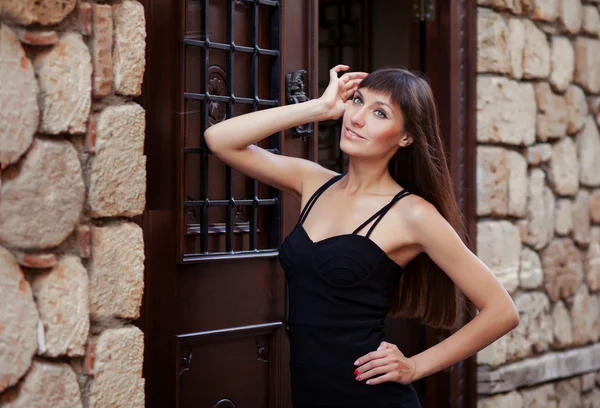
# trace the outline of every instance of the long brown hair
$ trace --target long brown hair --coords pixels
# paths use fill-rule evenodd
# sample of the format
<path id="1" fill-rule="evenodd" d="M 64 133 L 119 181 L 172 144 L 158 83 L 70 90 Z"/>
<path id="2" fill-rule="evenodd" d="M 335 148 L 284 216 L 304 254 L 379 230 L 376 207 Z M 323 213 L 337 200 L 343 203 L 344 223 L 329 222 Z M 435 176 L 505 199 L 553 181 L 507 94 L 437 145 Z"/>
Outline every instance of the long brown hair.
<path id="1" fill-rule="evenodd" d="M 376 71 L 367 76 L 358 87 L 387 94 L 401 109 L 404 119 L 404 130 L 413 137 L 413 144 L 399 148 L 389 164 L 390 173 L 400 185 L 431 203 L 457 232 L 466 243 L 466 234 L 464 222 L 455 195 L 442 139 L 440 133 L 438 116 L 431 88 L 426 80 L 406 70 L 390 68 Z M 392 308 L 392 314 L 409 318 L 419 318 L 424 324 L 436 328 L 452 328 L 456 325 L 459 309 L 463 306 L 461 294 L 450 278 L 424 252 L 407 264 L 399 283 Z"/>

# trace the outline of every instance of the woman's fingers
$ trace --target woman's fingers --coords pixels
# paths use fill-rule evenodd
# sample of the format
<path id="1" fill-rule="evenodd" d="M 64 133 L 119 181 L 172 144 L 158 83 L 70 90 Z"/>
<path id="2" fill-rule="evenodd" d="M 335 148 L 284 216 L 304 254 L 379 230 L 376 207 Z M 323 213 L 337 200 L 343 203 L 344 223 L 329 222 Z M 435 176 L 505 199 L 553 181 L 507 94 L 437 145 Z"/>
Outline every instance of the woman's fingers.
<path id="1" fill-rule="evenodd" d="M 342 75 L 341 79 L 347 82 L 347 81 L 357 79 L 364 79 L 368 74 L 364 72 L 349 72 Z"/>
<path id="2" fill-rule="evenodd" d="M 341 71 L 345 71 L 349 69 L 349 67 L 350 66 L 341 64 L 334 67 L 330 70 L 330 80 L 337 79 L 338 77 L 338 73 Z"/>

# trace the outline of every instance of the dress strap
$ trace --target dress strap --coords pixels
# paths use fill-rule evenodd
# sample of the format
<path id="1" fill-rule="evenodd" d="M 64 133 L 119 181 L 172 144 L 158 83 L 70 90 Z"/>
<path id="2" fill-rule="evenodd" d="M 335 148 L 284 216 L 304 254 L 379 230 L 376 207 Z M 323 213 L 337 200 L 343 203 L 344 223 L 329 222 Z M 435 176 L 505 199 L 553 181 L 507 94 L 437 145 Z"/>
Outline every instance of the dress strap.
<path id="1" fill-rule="evenodd" d="M 306 204 L 300 215 L 299 224 L 303 224 L 308 215 L 317 199 L 321 196 L 324 191 L 341 178 L 343 177 L 343 173 L 335 176 L 322 185 L 320 188 L 315 191 Z"/>
<path id="2" fill-rule="evenodd" d="M 411 192 L 405 189 L 404 189 L 394 196 L 390 202 L 374 214 L 357 228 L 353 231 L 352 235 L 357 233 L 370 223 L 373 222 L 372 227 L 367 231 L 366 237 L 368 238 L 376 226 L 395 203 L 404 197 L 411 194 Z"/>

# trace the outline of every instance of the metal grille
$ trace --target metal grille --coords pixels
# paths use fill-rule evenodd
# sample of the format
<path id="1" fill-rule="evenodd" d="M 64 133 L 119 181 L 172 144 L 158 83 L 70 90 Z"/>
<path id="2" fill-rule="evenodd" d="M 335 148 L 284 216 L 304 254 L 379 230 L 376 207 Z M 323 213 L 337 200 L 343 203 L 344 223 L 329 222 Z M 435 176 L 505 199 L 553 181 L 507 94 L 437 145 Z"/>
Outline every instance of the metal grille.
<path id="1" fill-rule="evenodd" d="M 352 71 L 365 71 L 364 45 L 365 41 L 364 28 L 364 20 L 366 8 L 364 0 L 325 0 L 319 2 L 319 95 L 323 93 L 329 82 L 329 69 L 338 64 L 345 64 L 350 65 Z M 319 164 L 338 172 L 343 173 L 347 171 L 348 158 L 339 148 L 339 138 L 341 130 L 341 119 L 334 121 L 325 121 L 319 122 L 319 142 L 318 146 L 319 154 Z"/>
<path id="2" fill-rule="evenodd" d="M 189 0 L 186 7 L 186 27 L 183 41 L 186 66 L 184 90 L 186 113 L 183 138 L 184 168 L 184 207 L 185 211 L 182 247 L 182 261 L 186 262 L 235 257 L 259 257 L 276 255 L 279 242 L 280 199 L 278 190 L 267 188 L 224 165 L 224 171 L 214 169 L 221 164 L 208 149 L 202 133 L 211 125 L 234 115 L 280 105 L 280 60 L 279 43 L 280 1 L 258 0 L 193 1 Z M 277 154 L 280 150 L 279 134 L 274 134 L 260 145 Z M 267 95 L 259 95 L 259 60 L 261 65 L 262 78 L 269 77 Z M 236 82 L 245 82 L 245 95 L 235 95 L 241 88 Z M 264 214 L 263 229 L 259 228 L 259 213 Z M 245 192 L 238 197 L 234 192 L 241 185 Z M 219 211 L 220 222 L 214 222 L 215 211 Z M 246 45 L 238 45 L 233 39 L 243 38 L 239 43 L 250 42 Z M 268 198 L 258 198 L 261 192 L 267 194 Z M 261 18 L 270 22 L 269 27 L 261 22 Z M 225 33 L 219 34 L 221 26 L 225 26 Z M 260 42 L 269 43 L 268 47 L 259 46 Z M 260 239 L 261 233 L 267 239 Z M 262 90 L 266 86 L 262 80 Z M 260 211 L 267 206 L 268 211 Z M 235 20 L 240 17 L 246 21 Z"/>

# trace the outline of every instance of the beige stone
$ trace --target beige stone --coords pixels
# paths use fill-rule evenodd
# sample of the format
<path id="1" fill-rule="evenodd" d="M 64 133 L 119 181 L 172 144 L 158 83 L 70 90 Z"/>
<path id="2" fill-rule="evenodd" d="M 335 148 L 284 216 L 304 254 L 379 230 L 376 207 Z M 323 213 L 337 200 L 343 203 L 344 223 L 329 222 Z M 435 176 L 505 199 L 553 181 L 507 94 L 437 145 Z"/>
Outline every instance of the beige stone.
<path id="1" fill-rule="evenodd" d="M 573 213 L 573 239 L 579 244 L 584 245 L 590 242 L 590 230 L 591 226 L 589 208 L 589 193 L 584 190 L 580 190 L 577 194 L 573 203 L 572 209 Z"/>
<path id="2" fill-rule="evenodd" d="M 38 23 L 45 25 L 56 24 L 63 20 L 67 15 L 73 11 L 77 0 L 3 0 L 0 4 L 0 19 L 7 19 L 18 24 L 28 25 L 34 23 Z"/>
<path id="3" fill-rule="evenodd" d="M 575 143 L 571 138 L 564 138 L 554 144 L 552 157 L 549 168 L 549 178 L 554 191 L 558 194 L 563 196 L 568 195 L 573 195 L 577 193 L 579 186 L 579 165 L 577 155 L 577 151 Z"/>
<path id="4" fill-rule="evenodd" d="M 521 241 L 523 243 L 527 242 L 529 231 L 529 221 L 526 219 L 521 219 L 516 221 L 517 228 L 518 228 Z"/>
<path id="5" fill-rule="evenodd" d="M 588 186 L 600 186 L 600 160 L 597 159 L 600 157 L 600 135 L 594 120 L 591 116 L 587 116 L 583 130 L 577 134 L 576 140 L 579 159 L 579 180 L 581 184 Z"/>
<path id="6" fill-rule="evenodd" d="M 85 196 L 85 188 L 82 177 L 79 158 L 73 145 L 67 141 L 36 138 L 23 160 L 19 163 L 19 167 L 2 173 L 2 183 L 0 187 L 0 245 L 23 248 L 47 248 L 57 246 L 72 232 L 78 221 L 83 207 Z"/>
<path id="7" fill-rule="evenodd" d="M 583 13 L 582 30 L 586 33 L 597 37 L 600 32 L 600 15 L 597 7 L 592 5 L 583 5 Z"/>
<path id="8" fill-rule="evenodd" d="M 508 44 L 508 28 L 506 23 L 502 16 L 489 9 L 482 8 L 478 8 L 477 13 L 477 68 L 479 72 L 509 73 L 510 69 L 510 58 Z"/>
<path id="9" fill-rule="evenodd" d="M 590 214 L 592 222 L 596 223 L 600 223 L 600 190 L 594 190 L 590 195 L 589 203 L 590 209 Z"/>
<path id="10" fill-rule="evenodd" d="M 546 383 L 600 369 L 600 344 L 595 344 L 559 352 L 551 352 L 517 362 L 504 365 L 492 370 L 487 367 L 480 367 L 478 371 L 478 382 L 477 391 L 481 394 L 499 393 L 513 390 L 519 388 Z"/>
<path id="11" fill-rule="evenodd" d="M 511 18 L 508 22 L 508 46 L 510 58 L 511 73 L 514 78 L 521 79 L 523 75 L 523 55 L 525 43 L 525 28 L 522 20 L 517 18 Z"/>
<path id="12" fill-rule="evenodd" d="M 553 329 L 554 339 L 553 346 L 559 348 L 569 347 L 573 342 L 573 338 L 571 318 L 568 310 L 562 301 L 555 302 L 552 311 L 552 317 L 554 324 Z"/>
<path id="13" fill-rule="evenodd" d="M 523 247 L 521 252 L 520 261 L 519 279 L 521 288 L 526 289 L 536 289 L 542 286 L 543 280 L 543 272 L 540 259 L 536 252 L 527 247 Z"/>
<path id="14" fill-rule="evenodd" d="M 136 327 L 131 326 L 117 329 L 108 329 L 101 333 L 96 342 L 94 368 L 94 379 L 91 385 L 89 400 L 89 407 L 121 407 L 142 408 L 144 404 L 144 380 L 142 376 L 143 350 L 143 333 Z"/>
<path id="15" fill-rule="evenodd" d="M 559 20 L 562 25 L 569 33 L 574 34 L 578 33 L 580 31 L 582 23 L 582 7 L 581 0 L 558 0 L 559 8 Z"/>
<path id="16" fill-rule="evenodd" d="M 37 339 L 36 335 L 38 323 L 38 313 L 36 309 L 31 290 L 16 260 L 7 249 L 0 247 L 0 291 L 2 298 L 0 305 L 0 320 L 1 324 L 0 337 L 0 392 L 11 386 L 15 385 L 28 369 L 31 363 L 32 358 L 37 349 Z"/>
<path id="17" fill-rule="evenodd" d="M 508 215 L 518 217 L 525 217 L 527 213 L 528 179 L 528 175 L 527 171 L 528 167 L 527 162 L 524 156 L 514 151 L 508 151 L 507 162 L 509 171 L 508 190 Z"/>
<path id="18" fill-rule="evenodd" d="M 523 59 L 523 77 L 528 79 L 539 78 L 547 78 L 550 74 L 550 48 L 545 34 L 530 20 L 524 20 L 525 41 Z"/>
<path id="19" fill-rule="evenodd" d="M 600 305 L 598 295 L 590 295 L 587 286 L 582 285 L 578 290 L 573 299 L 573 305 L 570 310 L 573 329 L 573 343 L 578 346 L 597 341 L 600 336 Z"/>
<path id="20" fill-rule="evenodd" d="M 537 109 L 535 99 L 533 85 L 529 83 L 521 83 L 501 77 L 479 76 L 477 80 L 477 138 L 479 142 L 488 143 L 500 142 L 515 145 L 531 145 L 535 140 L 535 121 Z"/>
<path id="21" fill-rule="evenodd" d="M 561 381 L 556 383 L 556 395 L 558 404 L 556 408 L 570 408 L 581 407 L 581 386 L 580 382 L 578 378 L 573 378 L 567 380 Z"/>
<path id="22" fill-rule="evenodd" d="M 566 135 L 568 123 L 568 115 L 567 106 L 564 97 L 553 93 L 549 84 L 544 81 L 535 85 L 536 102 L 538 106 L 537 125 L 536 123 L 538 140 L 543 141 L 553 138 L 559 138 Z"/>
<path id="23" fill-rule="evenodd" d="M 39 407 L 82 408 L 82 403 L 76 375 L 70 366 L 66 363 L 46 361 L 44 360 L 35 360 L 24 381 L 16 387 L 5 393 L 0 396 L 0 405 L 4 408 L 35 408 Z"/>
<path id="24" fill-rule="evenodd" d="M 529 9 L 531 17 L 535 20 L 539 20 L 549 22 L 555 21 L 558 15 L 558 7 L 557 0 L 524 0 L 524 2 L 529 3 L 527 8 Z"/>
<path id="25" fill-rule="evenodd" d="M 75 134 L 85 132 L 87 119 L 91 108 L 91 87 L 92 69 L 91 58 L 88 48 L 83 41 L 81 35 L 77 33 L 66 33 L 56 45 L 39 53 L 34 60 L 34 64 L 41 93 L 40 97 L 42 109 L 42 117 L 39 129 L 42 133 L 52 134 L 69 133 Z"/>
<path id="26" fill-rule="evenodd" d="M 143 290 L 144 251 L 142 229 L 134 223 L 117 223 L 101 227 L 91 227 L 92 247 L 92 257 L 89 268 L 90 274 L 90 311 L 93 315 L 102 316 L 114 316 L 124 318 L 138 318 Z"/>
<path id="27" fill-rule="evenodd" d="M 501 394 L 488 397 L 478 398 L 477 401 L 477 408 L 524 408 L 521 395 L 518 392 L 514 391 L 507 394 Z"/>
<path id="28" fill-rule="evenodd" d="M 495 9 L 504 10 L 508 10 L 516 14 L 520 14 L 522 10 L 521 0 L 478 0 L 476 4 L 483 6 L 487 6 Z"/>
<path id="29" fill-rule="evenodd" d="M 534 145 L 527 148 L 527 160 L 529 165 L 536 166 L 551 159 L 552 155 L 552 145 L 548 143 L 539 143 Z"/>
<path id="30" fill-rule="evenodd" d="M 97 119 L 95 150 L 95 155 L 90 158 L 87 166 L 89 178 L 88 187 L 88 200 L 89 213 L 92 217 L 133 216 L 141 214 L 145 207 L 146 172 L 145 167 L 146 159 L 143 153 L 145 130 L 145 112 L 138 104 L 127 104 L 105 108 L 99 115 Z"/>
<path id="31" fill-rule="evenodd" d="M 539 292 L 525 292 L 517 294 L 514 298 L 515 305 L 519 311 L 520 321 L 520 325 L 508 334 L 507 343 L 507 357 L 510 361 L 527 357 L 535 353 L 539 353 L 548 350 L 549 346 L 553 341 L 553 321 L 550 315 L 550 303 L 546 294 Z"/>
<path id="32" fill-rule="evenodd" d="M 582 396 L 583 408 L 600 408 L 600 389 L 596 388 L 589 393 Z"/>
<path id="33" fill-rule="evenodd" d="M 507 152 L 504 148 L 486 146 L 479 146 L 477 149 L 477 213 L 479 216 L 494 215 L 503 216 L 507 214 L 508 206 L 509 175 L 508 158 Z"/>
<path id="34" fill-rule="evenodd" d="M 93 96 L 97 98 L 105 96 L 109 94 L 111 90 L 113 79 L 113 67 L 112 56 L 113 34 L 112 6 L 108 5 L 92 4 L 92 34 L 90 44 L 90 50 L 92 58 L 93 70 L 92 86 Z"/>
<path id="35" fill-rule="evenodd" d="M 6 25 L 0 23 L 0 78 L 4 78 L 0 82 L 0 133 L 0 169 L 4 168 L 10 164 L 17 162 L 30 146 L 39 123 L 39 109 L 37 103 L 37 96 L 38 88 L 32 65 L 20 43 L 16 34 Z"/>
<path id="36" fill-rule="evenodd" d="M 555 301 L 561 298 L 565 299 L 576 292 L 583 280 L 583 268 L 582 255 L 569 238 L 559 238 L 553 240 L 541 253 L 542 266 L 544 271 L 545 285 L 546 290 L 551 300 Z"/>
<path id="37" fill-rule="evenodd" d="M 522 390 L 521 394 L 523 401 L 523 407 L 532 408 L 557 408 L 555 397 L 556 399 L 556 394 L 554 384 L 546 384 L 541 386 Z"/>
<path id="38" fill-rule="evenodd" d="M 528 208 L 528 234 L 526 243 L 538 250 L 546 246 L 550 241 L 554 235 L 554 221 L 555 199 L 550 189 L 545 182 L 545 173 L 540 169 L 533 169 L 530 174 L 529 185 Z"/>
<path id="39" fill-rule="evenodd" d="M 477 249 L 478 255 L 481 259 L 493 272 L 509 293 L 514 293 L 519 284 L 519 278 L 518 274 L 519 268 L 521 248 L 521 242 L 518 229 L 515 225 L 507 221 L 482 221 L 477 224 Z"/>
<path id="40" fill-rule="evenodd" d="M 595 378 L 596 374 L 595 372 L 591 372 L 585 374 L 580 377 L 581 391 L 584 392 L 588 392 L 594 389 L 595 383 Z"/>
<path id="41" fill-rule="evenodd" d="M 586 256 L 586 263 L 585 268 L 588 285 L 591 291 L 596 291 L 600 290 L 600 242 L 592 240 L 588 249 Z"/>
<path id="42" fill-rule="evenodd" d="M 477 354 L 477 363 L 480 365 L 485 364 L 494 367 L 504 364 L 507 360 L 507 339 L 505 335 L 486 347 Z"/>
<path id="43" fill-rule="evenodd" d="M 565 93 L 565 100 L 567 105 L 568 117 L 569 122 L 567 131 L 570 135 L 574 134 L 583 128 L 588 112 L 588 106 L 585 95 L 582 89 L 575 85 L 570 85 Z"/>
<path id="44" fill-rule="evenodd" d="M 582 37 L 578 37 L 575 41 L 575 72 L 574 76 L 575 80 L 584 90 L 592 93 L 596 93 L 600 92 L 600 72 L 597 68 L 600 64 L 600 40 Z"/>
<path id="45" fill-rule="evenodd" d="M 575 55 L 573 47 L 569 39 L 562 36 L 552 36 L 551 65 L 550 83 L 552 84 L 553 88 L 561 92 L 565 91 L 568 87 L 573 79 L 575 64 Z"/>
<path id="46" fill-rule="evenodd" d="M 32 286 L 45 334 L 45 350 L 44 355 L 54 357 L 65 355 L 82 357 L 89 330 L 88 301 L 88 275 L 79 258 L 74 256 L 66 256 L 59 261 L 58 265 L 48 272 L 37 274 L 32 282 Z"/>
<path id="47" fill-rule="evenodd" d="M 137 96 L 141 94 L 141 89 L 145 68 L 145 51 L 146 45 L 145 41 L 146 37 L 144 7 L 137 1 L 125 0 L 113 6 L 114 36 L 114 44 L 112 57 L 114 66 L 114 81 L 117 93 L 123 95 Z"/>
<path id="48" fill-rule="evenodd" d="M 568 235 L 571 231 L 573 227 L 573 219 L 572 202 L 567 199 L 560 199 L 556 201 L 555 222 L 555 231 L 557 235 Z"/>

